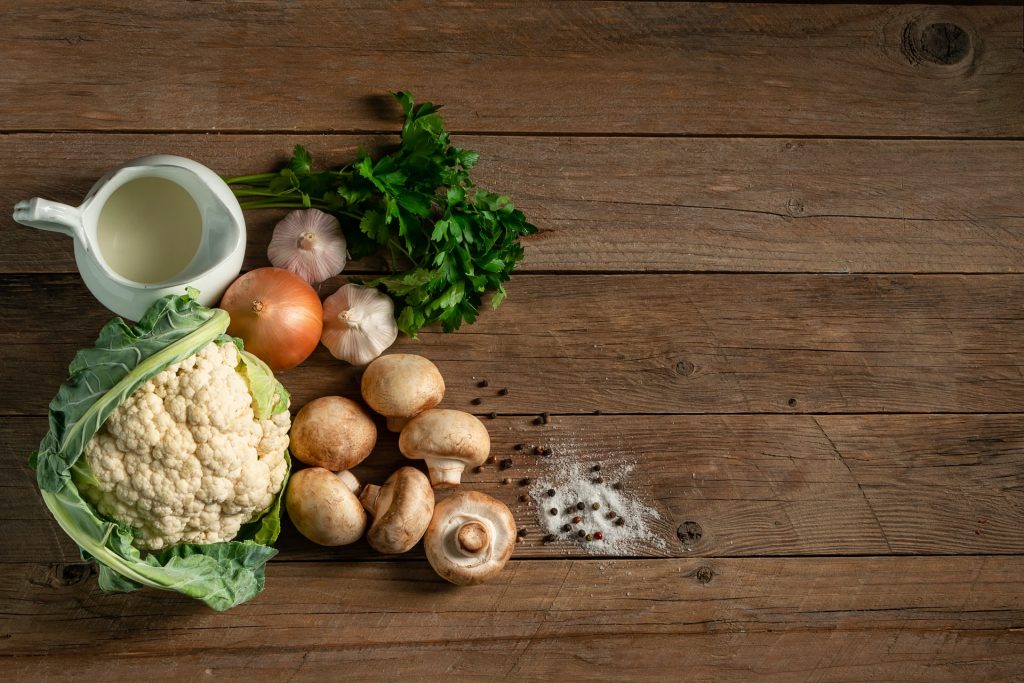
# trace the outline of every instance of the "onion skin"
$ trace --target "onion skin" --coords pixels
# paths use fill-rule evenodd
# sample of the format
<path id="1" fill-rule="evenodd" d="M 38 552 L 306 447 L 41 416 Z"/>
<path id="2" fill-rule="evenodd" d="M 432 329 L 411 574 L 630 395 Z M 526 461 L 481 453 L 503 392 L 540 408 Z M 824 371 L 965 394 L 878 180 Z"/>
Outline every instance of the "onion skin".
<path id="1" fill-rule="evenodd" d="M 320 341 L 323 325 L 323 309 L 318 295 L 309 284 L 295 274 L 281 268 L 267 267 L 253 270 L 241 276 L 232 283 L 221 300 L 220 307 L 229 313 L 231 320 L 227 333 L 242 339 L 246 350 L 260 358 L 275 372 L 293 368 L 308 358 Z"/>

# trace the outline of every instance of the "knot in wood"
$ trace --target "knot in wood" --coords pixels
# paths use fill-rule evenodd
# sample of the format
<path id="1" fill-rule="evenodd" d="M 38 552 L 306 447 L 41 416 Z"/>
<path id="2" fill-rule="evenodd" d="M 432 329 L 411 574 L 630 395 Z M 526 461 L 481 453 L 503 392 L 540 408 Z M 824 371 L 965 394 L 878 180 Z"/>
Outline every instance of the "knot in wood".
<path id="1" fill-rule="evenodd" d="M 694 576 L 699 583 L 703 585 L 710 583 L 714 576 L 714 573 L 711 567 L 705 566 L 700 566 L 695 572 Z"/>
<path id="2" fill-rule="evenodd" d="M 687 377 L 692 375 L 695 371 L 696 368 L 694 364 L 684 359 L 677 362 L 675 366 L 675 371 L 678 375 Z"/>
<path id="3" fill-rule="evenodd" d="M 55 583 L 60 586 L 71 586 L 80 583 L 89 577 L 91 573 L 91 566 L 86 563 L 75 563 L 71 564 L 56 565 L 54 572 Z"/>
<path id="4" fill-rule="evenodd" d="M 701 525 L 694 521 L 684 521 L 677 529 L 677 536 L 684 546 L 691 546 L 699 542 L 703 535 L 703 531 Z"/>
<path id="5" fill-rule="evenodd" d="M 938 21 L 922 25 L 915 22 L 908 24 L 904 30 L 901 41 L 901 51 L 912 64 L 918 64 L 924 62 L 945 66 L 959 64 L 970 57 L 972 44 L 970 33 L 956 23 Z"/>

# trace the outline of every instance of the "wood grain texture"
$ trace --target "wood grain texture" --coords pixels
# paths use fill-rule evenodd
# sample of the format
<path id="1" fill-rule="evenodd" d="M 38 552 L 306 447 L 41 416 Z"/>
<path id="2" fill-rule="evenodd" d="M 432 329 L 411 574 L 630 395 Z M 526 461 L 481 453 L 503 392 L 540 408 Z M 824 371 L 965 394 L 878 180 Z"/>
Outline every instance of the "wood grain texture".
<path id="1" fill-rule="evenodd" d="M 493 583 L 464 590 L 442 584 L 425 564 L 271 563 L 266 592 L 250 603 L 219 615 L 184 597 L 150 591 L 117 596 L 99 594 L 93 577 L 73 566 L 0 565 L 1 653 L 7 674 L 17 680 L 89 678 L 115 671 L 123 678 L 169 679 L 324 680 L 344 671 L 347 677 L 483 678 L 549 680 L 560 674 L 586 680 L 664 680 L 666 671 L 686 671 L 686 680 L 711 681 L 743 679 L 863 681 L 1007 680 L 1024 667 L 1024 589 L 1020 581 L 1024 558 L 950 558 L 740 559 L 609 562 L 515 562 Z"/>
<path id="2" fill-rule="evenodd" d="M 515 551 L 515 558 L 609 556 L 600 543 L 570 542 L 543 543 L 537 516 L 547 516 L 546 497 L 519 499 L 530 490 L 519 482 L 524 477 L 561 487 L 570 483 L 558 472 L 568 460 L 600 464 L 609 484 L 618 480 L 627 494 L 654 511 L 644 518 L 655 535 L 618 552 L 638 557 L 936 554 L 1024 554 L 1024 427 L 1014 415 L 904 415 L 896 416 L 630 416 L 555 417 L 543 428 L 518 417 L 486 420 L 497 459 L 513 459 L 509 470 L 492 465 L 463 475 L 464 486 L 490 494 L 506 503 L 528 535 Z M 0 511 L 9 541 L 0 545 L 0 562 L 74 562 L 78 549 L 62 533 L 41 503 L 26 461 L 47 428 L 44 418 L 11 418 L 0 422 L 2 491 Z M 317 561 L 380 558 L 364 544 L 332 549 L 313 546 L 288 525 L 280 542 L 283 559 Z M 363 483 L 378 483 L 407 462 L 398 452 L 395 435 L 381 431 L 374 455 L 353 470 Z M 553 448 L 553 456 L 543 457 L 531 453 L 535 443 Z M 396 559 L 423 558 L 419 547 L 411 555 Z M 514 451 L 515 444 L 527 444 L 525 451 Z"/>
<path id="3" fill-rule="evenodd" d="M 667 413 L 1007 412 L 1024 410 L 1024 358 L 1018 342 L 1024 333 L 1024 280 L 1014 276 L 788 276 L 754 275 L 532 276 L 513 278 L 508 299 L 497 312 L 486 311 L 477 323 L 456 334 L 422 333 L 419 342 L 401 338 L 391 350 L 423 354 L 435 361 L 448 381 L 447 403 L 453 407 L 508 414 L 565 413 Z M 0 381 L 23 388 L 0 394 L 0 414 L 43 414 L 77 349 L 93 345 L 97 332 L 110 316 L 81 285 L 77 275 L 7 276 L 0 279 L 1 341 L 6 351 Z M 297 406 L 325 393 L 355 394 L 355 368 L 334 359 L 321 346 L 303 365 L 280 375 Z M 510 396 L 472 408 L 479 376 L 510 389 Z M 53 324 L 74 311 L 75 326 L 56 335 Z M 339 283 L 333 280 L 320 289 L 325 296 Z"/>
<path id="4" fill-rule="evenodd" d="M 324 1 L 283 6 L 274 2 L 133 6 L 130 12 L 110 0 L 74 7 L 51 1 L 9 8 L 0 31 L 1 130 L 392 130 L 394 119 L 380 116 L 386 92 L 403 89 L 450 106 L 453 130 L 702 134 L 767 134 L 921 136 L 1020 136 L 1024 130 L 1024 62 L 1021 55 L 1021 7 L 784 6 L 753 9 L 750 4 L 624 3 L 533 3 L 526 13 L 518 3 L 373 3 L 357 7 Z"/>
<path id="5" fill-rule="evenodd" d="M 1024 221 L 1019 188 L 1024 186 L 1024 142 L 984 141 L 609 138 L 456 136 L 455 144 L 480 151 L 483 159 L 474 175 L 480 185 L 510 194 L 542 232 L 527 241 L 523 272 L 743 271 L 760 272 L 1024 272 Z M 277 168 L 296 142 L 306 145 L 326 165 L 338 165 L 354 158 L 360 144 L 377 152 L 396 140 L 390 137 L 287 135 L 19 135 L 0 136 L 0 157 L 20 160 L 0 168 L 0 207 L 36 195 L 77 205 L 97 178 L 126 159 L 159 152 L 192 157 L 228 176 Z M 0 272 L 75 272 L 71 241 L 63 235 L 19 227 L 5 214 L 0 220 Z M 248 212 L 247 268 L 266 265 L 266 244 L 283 211 Z M 379 259 L 350 264 L 346 273 L 384 268 Z"/>

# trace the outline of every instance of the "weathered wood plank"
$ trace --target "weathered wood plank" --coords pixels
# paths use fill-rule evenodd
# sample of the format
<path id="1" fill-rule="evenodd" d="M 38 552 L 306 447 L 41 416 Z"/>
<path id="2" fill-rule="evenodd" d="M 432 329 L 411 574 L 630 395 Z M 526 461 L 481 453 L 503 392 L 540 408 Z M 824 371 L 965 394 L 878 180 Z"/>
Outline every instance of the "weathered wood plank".
<path id="1" fill-rule="evenodd" d="M 652 556 L 882 555 L 889 554 L 1024 554 L 1024 428 L 1016 415 L 892 416 L 623 416 L 553 417 L 548 426 L 536 426 L 521 418 L 487 420 L 495 456 L 514 461 L 509 470 L 487 465 L 481 473 L 466 472 L 465 486 L 486 492 L 506 502 L 529 535 L 516 549 L 516 558 L 579 556 L 609 554 L 600 544 L 543 543 L 537 515 L 546 515 L 546 498 L 519 500 L 529 489 L 518 483 L 523 478 L 559 482 L 558 469 L 569 460 L 600 464 L 609 483 L 620 480 L 627 495 L 641 501 L 658 515 L 646 517 L 655 537 L 638 540 L 625 554 Z M 78 550 L 61 532 L 41 503 L 25 460 L 47 428 L 43 418 L 1 419 L 0 518 L 9 520 L 8 537 L 0 546 L 0 562 L 74 561 Z M 312 546 L 288 525 L 280 541 L 284 560 L 364 559 L 378 557 L 364 543 L 339 550 Z M 395 435 L 381 433 L 375 453 L 354 471 L 363 482 L 380 482 L 405 461 L 397 451 Z M 555 454 L 546 458 L 512 448 L 518 444 L 551 446 Z M 423 557 L 418 548 L 410 557 Z"/>
<path id="2" fill-rule="evenodd" d="M 193 680 L 208 677 L 255 680 L 320 680 L 336 676 L 340 666 L 349 677 L 502 678 L 550 680 L 558 674 L 593 679 L 663 680 L 670 672 L 687 671 L 687 680 L 764 679 L 924 681 L 1009 679 L 1024 667 L 1024 588 L 1019 580 L 1024 564 L 1022 557 L 947 558 L 741 559 L 604 562 L 515 562 L 492 583 L 466 590 L 443 585 L 424 564 L 272 563 L 264 595 L 221 616 L 183 597 L 150 591 L 116 596 L 99 594 L 93 577 L 67 567 L 0 565 L 0 627 L 6 636 L 0 643 L 7 673 L 17 680 L 93 676 L 123 679 Z"/>
<path id="3" fill-rule="evenodd" d="M 395 127 L 395 118 L 381 96 L 391 90 L 410 89 L 419 97 L 448 103 L 450 125 L 456 130 L 578 132 L 950 136 L 1020 136 L 1024 130 L 1024 88 L 1019 7 L 780 6 L 761 10 L 748 4 L 533 3 L 528 13 L 517 3 L 371 3 L 361 8 L 324 1 L 282 6 L 273 2 L 133 7 L 130 15 L 110 1 L 78 6 L 48 2 L 8 8 L 0 33 L 1 130 L 97 129 L 104 130 L 376 130 Z"/>
<path id="4" fill-rule="evenodd" d="M 684 413 L 1005 412 L 1024 410 L 1024 353 L 1018 343 L 1024 333 L 1024 281 L 1015 276 L 717 276 L 713 275 L 543 276 L 515 277 L 506 303 L 458 333 L 424 332 L 418 342 L 402 338 L 392 350 L 425 354 L 437 363 L 448 380 L 448 405 L 466 408 L 479 393 L 474 378 L 483 376 L 512 392 L 503 399 L 489 398 L 475 411 L 511 414 L 550 412 Z M 0 280 L 1 340 L 5 349 L 0 380 L 21 390 L 0 393 L 0 414 L 42 414 L 77 349 L 91 345 L 109 315 L 82 287 L 76 275 L 6 276 Z M 299 404 L 328 393 L 353 393 L 355 369 L 319 348 L 305 364 L 280 376 Z M 75 313 L 73 328 L 56 333 L 71 310 Z M 326 295 L 338 284 L 333 280 L 320 290 Z"/>
<path id="5" fill-rule="evenodd" d="M 529 241 L 523 271 L 990 272 L 1024 271 L 1024 219 L 1018 188 L 1024 185 L 1024 142 L 934 141 L 587 138 L 458 136 L 456 144 L 479 150 L 484 158 L 478 169 L 479 184 L 509 193 L 543 231 Z M 273 135 L 268 136 L 28 134 L 0 136 L 0 157 L 18 161 L 0 168 L 0 207 L 35 195 L 77 204 L 97 177 L 126 159 L 162 151 L 194 158 L 229 176 L 274 168 L 297 141 L 307 145 L 326 163 L 337 165 L 353 158 L 360 143 L 378 150 L 394 138 L 349 136 Z M 0 272 L 74 272 L 71 241 L 61 235 L 18 227 L 5 213 L 0 224 Z M 264 266 L 270 233 L 282 210 L 248 213 L 249 245 L 246 267 Z M 378 260 L 349 265 L 350 272 L 384 267 Z"/>

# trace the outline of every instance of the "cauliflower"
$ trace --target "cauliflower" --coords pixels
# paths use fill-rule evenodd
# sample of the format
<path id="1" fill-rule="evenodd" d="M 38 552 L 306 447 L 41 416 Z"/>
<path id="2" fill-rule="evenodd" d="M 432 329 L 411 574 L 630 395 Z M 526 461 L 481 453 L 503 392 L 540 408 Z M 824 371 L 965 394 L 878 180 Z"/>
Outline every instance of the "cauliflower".
<path id="1" fill-rule="evenodd" d="M 87 443 L 83 452 L 94 477 L 80 486 L 82 495 L 102 514 L 136 529 L 134 546 L 154 550 L 180 543 L 210 543 L 232 540 L 244 525 L 272 505 L 289 470 L 284 450 L 288 447 L 289 411 L 258 420 L 246 378 L 238 371 L 242 361 L 235 344 L 211 342 L 194 355 L 167 367 L 128 396 Z"/>

